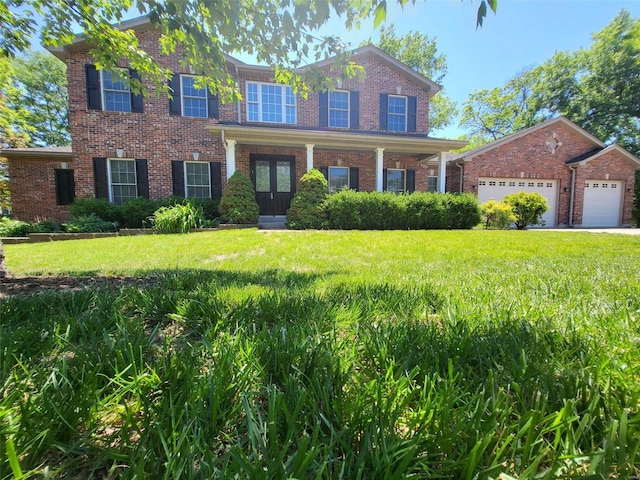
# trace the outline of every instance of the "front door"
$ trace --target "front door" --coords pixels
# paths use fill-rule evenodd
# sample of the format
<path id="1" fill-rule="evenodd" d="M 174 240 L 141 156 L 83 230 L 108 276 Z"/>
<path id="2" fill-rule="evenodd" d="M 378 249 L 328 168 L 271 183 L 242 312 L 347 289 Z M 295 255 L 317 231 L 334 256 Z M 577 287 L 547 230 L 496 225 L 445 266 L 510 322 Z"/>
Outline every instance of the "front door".
<path id="1" fill-rule="evenodd" d="M 251 164 L 251 177 L 256 193 L 256 200 L 259 206 L 261 215 L 285 215 L 295 192 L 295 156 L 251 154 L 250 158 Z"/>

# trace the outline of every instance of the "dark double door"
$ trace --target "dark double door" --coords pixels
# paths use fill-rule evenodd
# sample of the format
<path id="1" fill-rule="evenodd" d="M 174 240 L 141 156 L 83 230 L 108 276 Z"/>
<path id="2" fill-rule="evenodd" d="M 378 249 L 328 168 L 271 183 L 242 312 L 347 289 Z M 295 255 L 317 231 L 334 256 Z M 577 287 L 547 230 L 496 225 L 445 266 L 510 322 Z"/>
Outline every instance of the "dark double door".
<path id="1" fill-rule="evenodd" d="M 251 179 L 254 185 L 256 193 L 256 200 L 259 206 L 261 215 L 285 215 L 295 192 L 295 156 L 252 154 L 250 156 Z"/>

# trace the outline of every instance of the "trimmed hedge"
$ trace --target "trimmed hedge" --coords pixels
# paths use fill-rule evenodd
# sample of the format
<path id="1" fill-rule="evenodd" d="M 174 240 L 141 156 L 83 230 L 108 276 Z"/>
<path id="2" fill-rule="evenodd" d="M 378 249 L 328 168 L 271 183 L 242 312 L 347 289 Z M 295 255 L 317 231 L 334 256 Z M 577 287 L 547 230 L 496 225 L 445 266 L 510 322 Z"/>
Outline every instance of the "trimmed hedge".
<path id="1" fill-rule="evenodd" d="M 400 195 L 388 192 L 357 192 L 350 190 L 344 190 L 328 196 L 329 227 L 333 229 L 386 230 L 396 229 L 407 230 L 430 229 L 469 229 L 478 225 L 482 219 L 477 197 L 471 194 L 447 194 L 419 192 Z"/>
<path id="2" fill-rule="evenodd" d="M 327 227 L 327 216 L 326 201 L 328 197 L 328 186 L 327 181 L 322 173 L 316 169 L 311 169 L 300 178 L 300 186 L 295 195 L 287 212 L 287 223 L 289 228 L 294 229 L 318 229 Z"/>

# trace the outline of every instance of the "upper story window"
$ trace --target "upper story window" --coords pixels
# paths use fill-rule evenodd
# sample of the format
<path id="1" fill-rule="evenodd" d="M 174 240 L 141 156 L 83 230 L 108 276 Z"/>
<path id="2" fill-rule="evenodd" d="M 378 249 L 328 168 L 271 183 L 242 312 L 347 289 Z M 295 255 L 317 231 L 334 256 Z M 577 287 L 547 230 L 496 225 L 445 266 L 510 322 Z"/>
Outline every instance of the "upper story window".
<path id="1" fill-rule="evenodd" d="M 291 87 L 282 85 L 252 82 L 247 82 L 247 120 L 253 122 L 260 122 L 297 124 L 297 116 L 296 97 Z"/>
<path id="2" fill-rule="evenodd" d="M 407 97 L 399 96 L 389 95 L 388 102 L 388 130 L 403 132 L 407 131 Z"/>
<path id="3" fill-rule="evenodd" d="M 169 105 L 169 111 L 170 115 L 200 118 L 218 118 L 219 114 L 219 104 L 217 95 L 213 95 L 207 87 L 199 88 L 196 84 L 196 78 L 194 75 L 178 74 L 174 74 L 169 83 L 170 92 Z"/>
<path id="4" fill-rule="evenodd" d="M 417 98 L 414 96 L 406 96 L 386 94 L 380 94 L 380 129 L 395 132 L 416 132 L 417 106 Z"/>
<path id="5" fill-rule="evenodd" d="M 105 71 L 101 71 L 102 78 L 103 104 L 105 110 L 121 112 L 131 112 L 131 93 L 128 78 L 124 78 L 119 74 L 115 72 Z M 125 69 L 119 69 L 122 71 Z"/>
<path id="6" fill-rule="evenodd" d="M 188 75 L 181 75 L 182 110 L 184 116 L 207 118 L 207 88 L 197 88 L 195 85 L 195 77 Z"/>
<path id="7" fill-rule="evenodd" d="M 135 70 L 129 69 L 120 69 L 116 72 L 99 70 L 93 65 L 85 65 L 86 82 L 87 104 L 88 109 L 121 112 L 134 112 L 139 113 L 143 112 L 143 100 L 142 95 L 131 92 L 129 79 L 140 80 L 140 77 Z"/>
<path id="8" fill-rule="evenodd" d="M 329 92 L 328 104 L 329 114 L 328 119 L 330 127 L 336 127 L 349 128 L 349 106 L 350 104 L 348 91 L 335 91 L 333 92 Z"/>

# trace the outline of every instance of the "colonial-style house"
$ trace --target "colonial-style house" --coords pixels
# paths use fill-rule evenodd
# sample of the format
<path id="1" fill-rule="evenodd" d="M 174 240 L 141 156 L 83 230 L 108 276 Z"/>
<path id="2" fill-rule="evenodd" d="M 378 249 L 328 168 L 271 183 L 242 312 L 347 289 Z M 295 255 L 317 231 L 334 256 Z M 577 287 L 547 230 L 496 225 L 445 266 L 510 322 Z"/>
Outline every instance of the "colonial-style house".
<path id="1" fill-rule="evenodd" d="M 126 81 L 96 68 L 85 39 L 78 37 L 73 43 L 51 52 L 66 63 L 69 89 L 69 120 L 73 147 L 6 150 L 1 153 L 8 158 L 14 217 L 25 220 L 48 218 L 65 219 L 69 204 L 75 197 L 99 197 L 119 204 L 133 197 L 165 198 L 173 194 L 189 197 L 220 198 L 228 178 L 237 170 L 249 175 L 254 184 L 261 215 L 283 215 L 288 208 L 300 177 L 311 168 L 318 168 L 326 175 L 331 192 L 347 187 L 364 191 L 387 190 L 396 192 L 445 191 L 445 158 L 439 153 L 463 147 L 465 142 L 429 137 L 429 100 L 441 87 L 372 45 L 354 51 L 353 59 L 365 68 L 365 81 L 344 80 L 335 91 L 312 92 L 304 99 L 286 85 L 274 83 L 272 70 L 228 57 L 228 70 L 234 74 L 243 99 L 234 103 L 221 103 L 211 91 L 196 88 L 193 74 L 180 66 L 179 55 L 155 55 L 160 64 L 174 72 L 170 85 L 173 95 L 157 95 L 151 84 L 148 97 L 132 94 Z M 150 52 L 158 52 L 158 32 L 146 17 L 123 22 L 122 29 L 135 29 L 141 45 Z M 316 65 L 329 71 L 329 60 Z M 130 77 L 138 77 L 136 71 L 129 70 Z M 124 60 L 118 67 L 127 68 Z"/>

